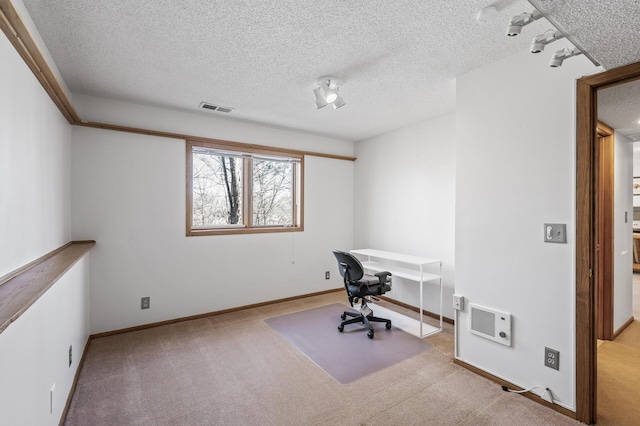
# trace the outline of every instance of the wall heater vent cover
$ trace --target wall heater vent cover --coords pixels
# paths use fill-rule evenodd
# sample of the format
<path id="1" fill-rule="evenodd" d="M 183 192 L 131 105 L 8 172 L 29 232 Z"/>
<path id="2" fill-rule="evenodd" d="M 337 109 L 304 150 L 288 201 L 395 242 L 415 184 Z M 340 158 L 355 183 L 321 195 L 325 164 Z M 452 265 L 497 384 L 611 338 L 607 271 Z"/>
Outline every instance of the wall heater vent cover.
<path id="1" fill-rule="evenodd" d="M 474 334 L 507 346 L 511 346 L 511 315 L 503 312 L 473 304 L 469 304 L 471 314 L 470 317 L 470 331 Z"/>

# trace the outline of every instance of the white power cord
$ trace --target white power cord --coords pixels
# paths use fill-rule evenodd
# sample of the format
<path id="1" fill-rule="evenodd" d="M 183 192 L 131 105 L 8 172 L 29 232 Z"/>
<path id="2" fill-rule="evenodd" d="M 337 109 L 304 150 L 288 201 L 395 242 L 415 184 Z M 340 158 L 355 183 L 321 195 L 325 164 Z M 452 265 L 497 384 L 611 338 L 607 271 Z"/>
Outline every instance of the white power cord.
<path id="1" fill-rule="evenodd" d="M 503 391 L 515 393 L 519 393 L 518 394 L 531 391 L 531 390 L 539 388 L 544 390 L 541 396 L 540 397 L 544 400 L 550 403 L 554 403 L 552 393 L 550 389 L 542 386 L 537 385 L 529 388 L 518 391 L 510 389 L 506 386 L 502 386 Z"/>

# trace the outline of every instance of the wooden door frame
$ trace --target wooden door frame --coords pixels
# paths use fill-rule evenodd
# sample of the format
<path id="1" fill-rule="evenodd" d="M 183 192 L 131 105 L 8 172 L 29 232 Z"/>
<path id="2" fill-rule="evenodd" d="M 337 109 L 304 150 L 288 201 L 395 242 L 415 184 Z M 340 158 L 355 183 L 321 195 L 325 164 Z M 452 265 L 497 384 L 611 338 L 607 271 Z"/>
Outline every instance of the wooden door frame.
<path id="1" fill-rule="evenodd" d="M 596 216 L 597 225 L 596 234 L 596 253 L 598 261 L 596 268 L 597 274 L 597 292 L 596 297 L 597 309 L 596 314 L 597 338 L 603 340 L 612 340 L 614 335 L 613 313 L 614 261 L 614 202 L 615 198 L 614 175 L 615 166 L 614 161 L 615 149 L 614 130 L 598 120 L 597 129 L 597 163 L 596 203 L 597 207 Z"/>
<path id="2" fill-rule="evenodd" d="M 597 111 L 597 90 L 640 79 L 640 62 L 577 80 L 576 94 L 577 100 L 576 123 L 576 295 L 575 299 L 576 319 L 576 418 L 580 421 L 591 424 L 596 421 L 596 376 L 597 371 L 596 336 L 596 304 L 597 278 L 597 260 L 595 248 L 596 218 L 596 175 L 597 145 L 596 141 Z"/>

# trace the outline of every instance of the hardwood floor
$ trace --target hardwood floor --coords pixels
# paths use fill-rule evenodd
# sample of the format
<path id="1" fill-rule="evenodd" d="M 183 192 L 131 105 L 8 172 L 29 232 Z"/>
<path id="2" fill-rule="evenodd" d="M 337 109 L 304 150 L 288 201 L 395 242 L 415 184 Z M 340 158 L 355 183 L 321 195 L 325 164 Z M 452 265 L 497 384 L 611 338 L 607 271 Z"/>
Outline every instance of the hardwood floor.
<path id="1" fill-rule="evenodd" d="M 633 272 L 633 307 L 632 311 L 633 315 L 636 320 L 640 320 L 640 272 Z"/>
<path id="2" fill-rule="evenodd" d="M 640 307 L 640 272 L 633 272 L 633 303 L 632 314 L 635 319 L 614 341 L 598 341 L 598 392 L 597 401 L 598 425 L 612 426 L 635 425 L 640 424 L 640 407 L 635 403 L 640 397 L 640 371 L 636 366 L 640 357 Z"/>

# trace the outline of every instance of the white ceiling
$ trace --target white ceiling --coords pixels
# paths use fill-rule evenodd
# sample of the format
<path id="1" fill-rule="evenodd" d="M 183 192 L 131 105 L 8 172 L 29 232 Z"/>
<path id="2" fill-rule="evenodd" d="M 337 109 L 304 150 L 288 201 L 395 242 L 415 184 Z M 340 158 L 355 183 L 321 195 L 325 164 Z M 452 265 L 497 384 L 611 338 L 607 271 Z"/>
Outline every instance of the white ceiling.
<path id="1" fill-rule="evenodd" d="M 23 0 L 71 92 L 195 112 L 202 101 L 235 108 L 227 117 L 307 131 L 347 140 L 359 140 L 455 110 L 455 76 L 527 48 L 534 36 L 552 27 L 544 18 L 524 28 L 520 37 L 505 37 L 505 29 L 510 17 L 534 8 L 525 0 L 501 0 L 492 2 L 499 10 L 495 23 L 479 25 L 474 18 L 479 10 L 491 3 L 484 0 L 429 1 L 425 0 L 279 0 L 214 1 L 194 0 L 115 0 L 98 2 L 94 0 Z M 596 10 L 600 27 L 620 29 L 622 19 L 638 38 L 640 21 L 638 1 L 537 0 L 541 10 L 571 31 L 576 40 L 607 68 L 640 60 L 639 44 L 610 31 L 593 31 L 591 15 L 583 9 Z M 312 90 L 316 79 L 329 73 L 345 81 L 340 93 L 348 104 L 342 108 L 315 110 Z M 546 67 L 554 50 L 552 45 L 540 54 L 540 67 Z M 617 19 L 614 24 L 599 13 L 601 9 Z"/>
<path id="2" fill-rule="evenodd" d="M 604 89 L 600 89 L 597 94 L 598 100 L 598 119 L 635 141 L 640 141 L 640 79 L 635 81 Z"/>
<path id="3" fill-rule="evenodd" d="M 580 46 L 584 49 L 607 69 L 611 69 L 634 62 L 640 61 L 640 0 L 531 0 L 532 4 L 537 5 L 542 11 L 557 21 L 565 32 L 573 36 Z"/>

